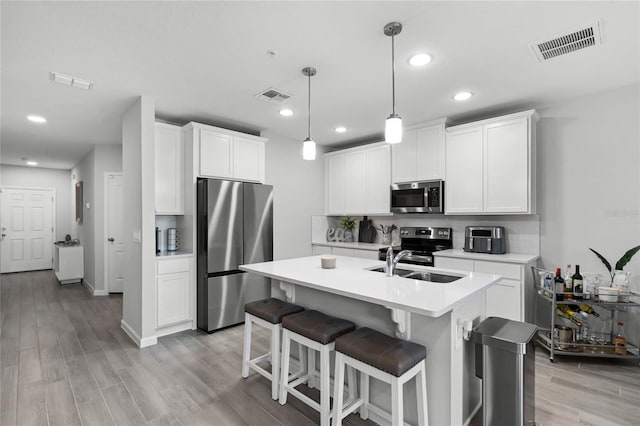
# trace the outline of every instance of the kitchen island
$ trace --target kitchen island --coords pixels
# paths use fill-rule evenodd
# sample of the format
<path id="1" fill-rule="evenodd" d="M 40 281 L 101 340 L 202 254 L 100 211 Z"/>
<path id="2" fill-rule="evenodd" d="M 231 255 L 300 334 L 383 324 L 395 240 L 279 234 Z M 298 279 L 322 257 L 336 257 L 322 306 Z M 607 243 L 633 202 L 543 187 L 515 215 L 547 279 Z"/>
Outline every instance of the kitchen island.
<path id="1" fill-rule="evenodd" d="M 475 325 L 484 318 L 484 291 L 502 279 L 498 275 L 447 270 L 402 264 L 398 268 L 437 272 L 461 277 L 452 283 L 437 283 L 398 277 L 386 277 L 384 273 L 370 270 L 384 266 L 384 261 L 337 256 L 336 269 L 321 269 L 319 256 L 307 257 L 239 266 L 241 270 L 273 278 L 273 294 L 311 309 L 317 309 L 327 314 L 351 320 L 359 327 L 365 326 L 422 344 L 427 348 L 427 381 L 429 420 L 431 425 L 462 425 L 470 419 L 481 404 L 481 384 L 474 374 L 473 344 L 463 340 L 463 321 L 468 320 Z M 371 397 L 373 402 L 388 409 L 390 401 L 388 388 L 380 382 L 371 381 Z M 405 389 L 406 419 L 416 425 L 415 386 L 412 381 Z M 372 416 L 372 420 L 385 425 L 385 420 Z"/>

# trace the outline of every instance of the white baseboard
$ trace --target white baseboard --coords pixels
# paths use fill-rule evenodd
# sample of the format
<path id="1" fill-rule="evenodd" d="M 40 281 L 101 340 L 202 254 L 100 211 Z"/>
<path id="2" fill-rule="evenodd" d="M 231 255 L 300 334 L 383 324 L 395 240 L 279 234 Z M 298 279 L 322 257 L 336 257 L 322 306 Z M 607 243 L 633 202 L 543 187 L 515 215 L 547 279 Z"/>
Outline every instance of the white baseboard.
<path id="1" fill-rule="evenodd" d="M 126 323 L 124 319 L 121 319 L 121 327 L 129 337 L 133 340 L 135 344 L 141 348 L 157 344 L 157 336 L 152 336 L 144 338 L 140 338 L 136 332 Z"/>
<path id="2" fill-rule="evenodd" d="M 192 325 L 194 321 L 187 321 L 182 323 L 176 324 L 169 326 L 156 329 L 156 337 L 160 337 L 168 335 L 187 330 L 193 329 Z"/>
<path id="3" fill-rule="evenodd" d="M 105 290 L 96 290 L 92 284 L 88 281 L 86 279 L 82 279 L 82 282 L 89 290 L 93 295 L 94 296 L 107 296 L 108 292 Z"/>

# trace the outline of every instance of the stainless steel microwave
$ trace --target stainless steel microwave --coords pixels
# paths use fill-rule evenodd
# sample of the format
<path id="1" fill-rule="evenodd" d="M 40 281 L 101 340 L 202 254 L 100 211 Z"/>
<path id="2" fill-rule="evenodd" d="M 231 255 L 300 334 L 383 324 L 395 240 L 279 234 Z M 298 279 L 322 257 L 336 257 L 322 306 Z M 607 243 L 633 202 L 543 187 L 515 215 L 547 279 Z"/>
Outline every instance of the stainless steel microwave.
<path id="1" fill-rule="evenodd" d="M 431 181 L 424 181 L 401 184 L 391 184 L 391 211 L 397 213 L 444 213 L 444 181 L 440 180 L 433 180 Z"/>

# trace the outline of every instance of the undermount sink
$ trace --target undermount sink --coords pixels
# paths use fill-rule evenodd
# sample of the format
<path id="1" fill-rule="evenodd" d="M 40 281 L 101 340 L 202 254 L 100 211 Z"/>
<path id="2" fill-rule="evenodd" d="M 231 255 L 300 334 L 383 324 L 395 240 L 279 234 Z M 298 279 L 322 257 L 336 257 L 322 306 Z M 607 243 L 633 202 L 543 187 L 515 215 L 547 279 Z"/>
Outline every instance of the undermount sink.
<path id="1" fill-rule="evenodd" d="M 449 275 L 425 271 L 420 271 L 410 270 L 399 268 L 394 269 L 394 275 L 399 277 L 417 280 L 426 281 L 437 283 L 449 283 L 453 282 L 462 278 L 461 276 Z M 379 268 L 369 269 L 372 271 L 385 273 L 385 267 L 377 267 Z"/>

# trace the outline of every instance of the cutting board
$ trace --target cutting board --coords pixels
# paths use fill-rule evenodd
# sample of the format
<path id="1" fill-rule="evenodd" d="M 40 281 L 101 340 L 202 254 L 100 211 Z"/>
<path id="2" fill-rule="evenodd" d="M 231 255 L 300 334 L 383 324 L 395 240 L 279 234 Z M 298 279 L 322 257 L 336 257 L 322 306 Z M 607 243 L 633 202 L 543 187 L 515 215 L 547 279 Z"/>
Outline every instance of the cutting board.
<path id="1" fill-rule="evenodd" d="M 377 232 L 373 225 L 371 220 L 366 216 L 361 220 L 359 226 L 359 234 L 358 242 L 371 243 L 375 242 L 377 236 Z"/>

